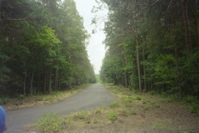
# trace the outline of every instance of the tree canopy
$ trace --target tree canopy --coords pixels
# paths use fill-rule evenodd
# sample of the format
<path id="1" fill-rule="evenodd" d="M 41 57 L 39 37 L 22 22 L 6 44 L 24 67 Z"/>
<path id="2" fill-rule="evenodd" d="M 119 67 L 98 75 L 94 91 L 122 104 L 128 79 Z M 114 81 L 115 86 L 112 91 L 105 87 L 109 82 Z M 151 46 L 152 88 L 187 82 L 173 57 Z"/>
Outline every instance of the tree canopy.
<path id="1" fill-rule="evenodd" d="M 102 81 L 109 82 L 128 87 L 137 89 L 140 91 L 156 91 L 162 94 L 174 94 L 182 96 L 180 97 L 189 96 L 199 99 L 199 68 L 198 70 L 199 62 L 199 19 L 198 0 L 181 0 L 181 1 L 165 0 L 101 0 L 101 2 L 106 3 L 109 9 L 108 20 L 105 24 L 105 31 L 106 35 L 105 44 L 108 50 L 107 50 L 100 74 Z"/>
<path id="2" fill-rule="evenodd" d="M 83 20 L 76 8 L 75 2 L 72 0 L 17 0 L 0 0 L 0 76 L 0 90 L 1 94 L 13 95 L 18 94 L 31 95 L 41 93 L 49 93 L 52 91 L 59 91 L 65 89 L 69 89 L 75 86 L 87 83 L 95 83 L 95 76 L 93 68 L 89 61 L 86 49 L 86 40 L 89 36 L 83 25 Z"/>

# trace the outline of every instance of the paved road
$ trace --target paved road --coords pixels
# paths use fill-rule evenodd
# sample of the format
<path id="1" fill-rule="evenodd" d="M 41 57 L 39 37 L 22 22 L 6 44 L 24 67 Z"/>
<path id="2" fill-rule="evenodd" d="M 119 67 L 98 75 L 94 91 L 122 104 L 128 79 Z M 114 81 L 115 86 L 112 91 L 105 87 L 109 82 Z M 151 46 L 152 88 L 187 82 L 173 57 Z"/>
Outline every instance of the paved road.
<path id="1" fill-rule="evenodd" d="M 48 105 L 39 106 L 28 108 L 11 111 L 7 111 L 8 123 L 8 130 L 4 133 L 26 133 L 28 132 L 21 131 L 20 128 L 26 125 L 32 124 L 40 118 L 41 118 L 42 113 L 52 113 L 52 112 L 56 113 L 60 115 L 68 115 L 68 114 L 82 110 L 91 110 L 98 107 L 105 106 L 109 105 L 112 102 L 116 100 L 101 84 L 96 84 L 64 100 L 60 102 Z"/>

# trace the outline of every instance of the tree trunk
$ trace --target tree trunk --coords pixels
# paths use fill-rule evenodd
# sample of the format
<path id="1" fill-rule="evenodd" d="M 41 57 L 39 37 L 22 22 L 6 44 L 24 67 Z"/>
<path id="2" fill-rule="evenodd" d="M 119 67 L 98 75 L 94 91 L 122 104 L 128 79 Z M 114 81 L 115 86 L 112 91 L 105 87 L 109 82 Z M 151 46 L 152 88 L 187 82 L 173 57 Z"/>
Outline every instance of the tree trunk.
<path id="1" fill-rule="evenodd" d="M 59 70 L 58 65 L 59 65 L 57 60 L 56 65 L 57 67 L 55 73 L 55 90 L 58 91 L 58 82 Z"/>
<path id="2" fill-rule="evenodd" d="M 195 5 L 196 6 L 195 9 L 195 23 L 196 37 L 196 47 L 198 47 L 199 45 L 199 23 L 198 10 L 198 0 L 196 0 Z"/>
<path id="3" fill-rule="evenodd" d="M 147 91 L 146 82 L 146 72 L 145 65 L 143 63 L 143 67 L 144 79 L 144 90 Z M 145 61 L 145 50 L 143 46 L 143 61 Z"/>
<path id="4" fill-rule="evenodd" d="M 23 90 L 23 94 L 26 95 L 27 94 L 26 90 L 26 86 L 27 74 L 27 68 L 25 71 L 24 77 Z"/>
<path id="5" fill-rule="evenodd" d="M 48 92 L 51 93 L 52 89 L 52 82 L 51 77 L 52 69 L 50 67 L 49 74 L 49 85 Z"/>
<path id="6" fill-rule="evenodd" d="M 30 83 L 30 95 L 33 95 L 33 83 L 34 77 L 34 73 L 32 72 Z"/>
<path id="7" fill-rule="evenodd" d="M 46 77 L 47 79 L 46 71 L 45 69 L 44 74 L 44 86 L 43 90 L 44 88 L 44 93 L 46 93 L 47 84 L 47 80 Z"/>
<path id="8" fill-rule="evenodd" d="M 26 94 L 26 75 L 25 73 L 24 79 L 23 88 L 23 93 L 25 97 Z"/>
<path id="9" fill-rule="evenodd" d="M 189 18 L 187 6 L 186 0 L 183 0 L 182 7 L 182 12 L 183 20 L 183 24 L 184 34 L 185 46 L 187 53 L 188 57 L 190 55 L 191 47 L 190 39 L 189 24 Z"/>
<path id="10" fill-rule="evenodd" d="M 139 52 L 139 43 L 138 38 L 137 31 L 135 31 L 136 37 L 136 53 L 137 67 L 138 77 L 139 91 L 141 92 L 142 91 L 141 78 L 140 65 Z"/>

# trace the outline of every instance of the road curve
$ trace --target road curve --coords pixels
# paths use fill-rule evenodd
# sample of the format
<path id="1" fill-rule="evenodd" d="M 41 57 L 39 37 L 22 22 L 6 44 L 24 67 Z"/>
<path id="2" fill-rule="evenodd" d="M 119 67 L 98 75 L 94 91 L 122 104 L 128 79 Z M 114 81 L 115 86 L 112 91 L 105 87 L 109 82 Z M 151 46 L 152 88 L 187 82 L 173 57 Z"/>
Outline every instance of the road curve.
<path id="1" fill-rule="evenodd" d="M 7 111 L 8 125 L 8 130 L 4 133 L 28 133 L 21 130 L 19 129 L 22 127 L 33 123 L 39 119 L 41 117 L 43 113 L 56 113 L 60 115 L 66 115 L 82 110 L 90 110 L 103 106 L 107 106 L 112 102 L 117 100 L 100 84 L 95 84 L 90 87 L 60 102 L 52 104 L 22 109 L 11 111 Z"/>

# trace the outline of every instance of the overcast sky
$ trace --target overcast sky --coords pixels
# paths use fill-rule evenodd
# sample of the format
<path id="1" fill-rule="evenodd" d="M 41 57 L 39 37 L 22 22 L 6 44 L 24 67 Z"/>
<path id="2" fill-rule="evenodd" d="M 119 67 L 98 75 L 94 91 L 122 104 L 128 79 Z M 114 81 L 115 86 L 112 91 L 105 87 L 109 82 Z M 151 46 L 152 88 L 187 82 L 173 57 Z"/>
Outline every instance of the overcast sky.
<path id="1" fill-rule="evenodd" d="M 88 43 L 87 49 L 88 55 L 92 65 L 94 66 L 94 70 L 96 74 L 100 74 L 99 73 L 102 63 L 102 61 L 105 55 L 105 46 L 102 42 L 104 41 L 105 37 L 105 35 L 103 31 L 102 31 L 104 24 L 105 23 L 101 23 L 97 28 L 97 32 L 94 34 L 92 34 L 92 30 L 96 28 L 95 25 L 93 25 L 91 24 L 92 20 L 96 15 L 99 16 L 106 16 L 107 14 L 107 10 L 104 10 L 97 13 L 91 13 L 93 6 L 97 6 L 97 3 L 94 1 L 96 0 L 74 0 L 76 3 L 77 10 L 78 10 L 80 15 L 83 17 L 84 21 L 84 26 L 85 28 L 91 36 L 89 40 L 89 45 Z"/>

